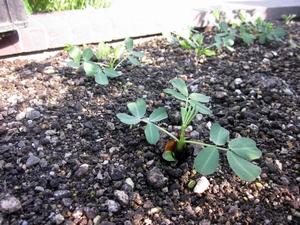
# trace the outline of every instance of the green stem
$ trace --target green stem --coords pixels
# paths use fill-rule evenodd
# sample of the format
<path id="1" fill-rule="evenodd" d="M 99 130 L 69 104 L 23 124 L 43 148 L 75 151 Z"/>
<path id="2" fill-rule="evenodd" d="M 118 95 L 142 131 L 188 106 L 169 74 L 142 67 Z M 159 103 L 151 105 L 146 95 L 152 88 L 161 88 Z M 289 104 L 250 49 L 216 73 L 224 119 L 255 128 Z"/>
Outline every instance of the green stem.
<path id="1" fill-rule="evenodd" d="M 177 142 L 180 140 L 174 135 L 163 128 L 159 127 L 158 125 L 154 124 L 159 130 L 165 133 L 175 140 Z M 142 119 L 140 120 L 148 124 L 151 123 L 149 120 L 145 119 Z"/>
<path id="2" fill-rule="evenodd" d="M 99 63 L 95 63 L 101 67 L 101 69 L 102 69 L 106 67 L 110 67 L 108 65 L 104 63 L 98 62 Z"/>
<path id="3" fill-rule="evenodd" d="M 154 124 L 157 128 L 168 135 L 172 138 L 177 142 L 180 140 L 176 137 L 176 136 L 169 132 L 165 130 L 165 129 L 158 126 Z"/>
<path id="4" fill-rule="evenodd" d="M 204 49 L 209 49 L 215 46 L 215 44 L 212 44 L 212 45 L 202 48 Z"/>
<path id="5" fill-rule="evenodd" d="M 127 57 L 125 57 L 112 69 L 116 70 Z M 116 59 L 113 64 L 114 66 L 114 64 L 117 59 Z"/>
<path id="6" fill-rule="evenodd" d="M 124 50 L 123 54 L 125 57 L 114 67 L 114 71 L 115 70 L 120 66 L 122 62 L 128 58 L 128 52 L 127 54 Z M 115 62 L 117 59 L 114 61 Z"/>
<path id="7" fill-rule="evenodd" d="M 185 143 L 194 144 L 200 145 L 208 147 L 214 147 L 220 150 L 226 151 L 230 151 L 231 150 L 227 148 L 223 148 L 215 145 L 209 144 L 208 144 L 201 142 L 193 141 L 185 140 Z"/>

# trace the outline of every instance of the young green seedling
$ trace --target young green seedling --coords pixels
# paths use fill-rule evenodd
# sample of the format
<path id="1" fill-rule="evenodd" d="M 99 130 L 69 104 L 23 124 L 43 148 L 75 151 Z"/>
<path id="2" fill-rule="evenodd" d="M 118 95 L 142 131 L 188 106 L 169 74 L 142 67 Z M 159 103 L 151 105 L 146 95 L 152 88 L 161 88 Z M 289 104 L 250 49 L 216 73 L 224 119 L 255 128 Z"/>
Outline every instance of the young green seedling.
<path id="1" fill-rule="evenodd" d="M 130 38 L 126 38 L 124 42 L 125 42 L 125 46 L 120 45 L 114 48 L 114 49 L 102 42 L 98 44 L 98 50 L 95 54 L 91 48 L 85 47 L 82 52 L 79 47 L 73 46 L 72 47 L 68 46 L 68 51 L 69 55 L 73 60 L 66 63 L 71 67 L 76 68 L 82 66 L 87 76 L 94 76 L 97 83 L 103 85 L 108 85 L 108 78 L 114 78 L 120 76 L 116 70 L 121 64 L 125 60 L 127 59 L 135 66 L 139 65 L 139 61 L 135 57 L 139 58 L 145 55 L 141 52 L 133 51 L 133 40 Z M 96 62 L 92 61 L 94 56 L 99 60 Z M 120 61 L 115 65 L 118 59 Z"/>
<path id="2" fill-rule="evenodd" d="M 179 42 L 180 45 L 185 49 L 189 50 L 194 49 L 195 53 L 200 56 L 201 55 L 212 56 L 216 55 L 215 51 L 209 49 L 215 46 L 213 45 L 205 47 L 203 45 L 204 36 L 202 34 L 196 33 L 196 31 L 192 29 L 189 30 L 189 35 L 184 34 L 182 35 L 178 33 L 174 32 L 175 36 L 173 36 L 172 40 L 173 44 L 175 42 Z"/>
<path id="3" fill-rule="evenodd" d="M 284 23 L 289 24 L 291 21 L 292 20 L 298 16 L 295 14 L 290 14 L 288 15 L 284 14 L 280 17 L 286 22 Z"/>
<path id="4" fill-rule="evenodd" d="M 132 115 L 129 115 L 125 113 L 119 113 L 117 116 L 121 122 L 131 125 L 137 124 L 143 122 L 147 124 L 144 132 L 147 140 L 151 144 L 156 144 L 160 138 L 159 130 L 170 136 L 176 143 L 175 149 L 164 149 L 163 158 L 168 161 L 178 161 L 184 154 L 185 148 L 187 144 L 194 144 L 201 145 L 205 147 L 197 156 L 194 161 L 194 165 L 197 172 L 204 175 L 212 174 L 216 171 L 219 161 L 219 151 L 225 151 L 228 162 L 233 171 L 243 180 L 247 181 L 251 181 L 257 178 L 261 172 L 261 168 L 251 163 L 250 161 L 260 158 L 262 153 L 256 146 L 256 144 L 251 138 L 237 138 L 229 141 L 229 131 L 217 124 L 212 125 L 210 131 L 210 139 L 213 144 L 209 144 L 194 140 L 188 140 L 185 136 L 185 132 L 188 126 L 199 113 L 208 115 L 212 111 L 203 104 L 209 102 L 209 97 L 198 93 L 189 93 L 188 88 L 184 81 L 180 79 L 174 79 L 172 82 L 173 87 L 178 90 L 170 89 L 165 89 L 164 91 L 184 103 L 184 106 L 180 108 L 182 121 L 181 130 L 179 136 L 174 135 L 158 125 L 156 123 L 167 118 L 167 114 L 165 108 L 159 108 L 153 111 L 149 117 L 145 116 L 147 107 L 145 101 L 140 98 L 134 102 L 127 104 L 128 108 Z"/>
<path id="5" fill-rule="evenodd" d="M 235 18 L 229 18 L 230 22 L 220 21 L 220 11 L 213 12 L 214 17 L 217 22 L 213 21 L 212 23 L 222 32 L 215 35 L 215 39 L 216 45 L 219 50 L 222 50 L 222 46 L 225 46 L 229 51 L 234 51 L 233 46 L 236 38 L 242 39 L 246 44 L 250 44 L 257 39 L 260 44 L 264 44 L 268 41 L 272 41 L 277 40 L 285 35 L 285 31 L 281 28 L 273 29 L 273 23 L 267 22 L 260 17 L 255 18 L 245 11 L 241 10 Z"/>

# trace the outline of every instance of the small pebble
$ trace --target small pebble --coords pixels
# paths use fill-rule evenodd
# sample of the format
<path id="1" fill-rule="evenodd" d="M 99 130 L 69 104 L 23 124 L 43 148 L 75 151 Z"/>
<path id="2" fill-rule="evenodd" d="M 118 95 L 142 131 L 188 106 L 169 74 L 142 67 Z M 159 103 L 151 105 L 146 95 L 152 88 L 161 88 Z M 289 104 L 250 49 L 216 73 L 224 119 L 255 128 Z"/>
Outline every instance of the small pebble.
<path id="1" fill-rule="evenodd" d="M 9 214 L 16 212 L 22 209 L 21 203 L 19 199 L 13 196 L 8 196 L 1 199 L 0 200 L 0 211 L 4 213 Z"/>
<path id="2" fill-rule="evenodd" d="M 40 162 L 40 158 L 36 156 L 33 156 L 33 155 L 29 157 L 26 162 L 26 166 L 29 168 L 36 165 Z"/>
<path id="3" fill-rule="evenodd" d="M 206 177 L 204 176 L 202 176 L 197 182 L 196 186 L 195 186 L 193 191 L 195 192 L 193 193 L 197 193 L 200 194 L 206 191 L 209 187 L 210 183 Z"/>

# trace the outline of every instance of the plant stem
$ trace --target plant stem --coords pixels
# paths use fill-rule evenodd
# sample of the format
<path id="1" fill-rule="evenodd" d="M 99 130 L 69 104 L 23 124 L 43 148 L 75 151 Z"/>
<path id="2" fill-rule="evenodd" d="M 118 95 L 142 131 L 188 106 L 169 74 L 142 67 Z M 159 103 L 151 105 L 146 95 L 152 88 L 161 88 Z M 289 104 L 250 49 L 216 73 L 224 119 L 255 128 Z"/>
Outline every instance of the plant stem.
<path id="1" fill-rule="evenodd" d="M 209 147 L 211 146 L 216 148 L 220 150 L 226 151 L 230 151 L 230 149 L 226 148 L 219 147 L 215 145 L 209 144 L 208 144 L 201 142 L 193 141 L 185 140 L 185 143 L 192 144 L 196 144 L 204 146 Z"/>
<path id="2" fill-rule="evenodd" d="M 174 135 L 163 128 L 159 127 L 158 125 L 154 124 L 159 130 L 165 133 L 175 140 L 177 142 L 180 140 Z M 148 123 L 152 123 L 148 120 L 146 119 L 142 119 L 140 120 L 148 124 Z"/>
<path id="3" fill-rule="evenodd" d="M 178 142 L 179 140 L 176 136 L 162 128 L 156 125 L 155 125 L 157 128 L 168 135 L 176 141 Z"/>
<path id="4" fill-rule="evenodd" d="M 127 56 L 129 55 L 125 53 L 125 50 L 123 53 L 124 56 L 120 61 L 114 68 L 115 71 L 119 66 L 120 66 L 122 62 L 128 58 Z M 115 62 L 115 61 L 118 59 L 115 59 L 114 64 Z"/>
<path id="5" fill-rule="evenodd" d="M 125 57 L 112 69 L 116 70 L 127 57 Z M 113 64 L 114 66 L 114 64 L 116 60 L 115 60 Z"/>

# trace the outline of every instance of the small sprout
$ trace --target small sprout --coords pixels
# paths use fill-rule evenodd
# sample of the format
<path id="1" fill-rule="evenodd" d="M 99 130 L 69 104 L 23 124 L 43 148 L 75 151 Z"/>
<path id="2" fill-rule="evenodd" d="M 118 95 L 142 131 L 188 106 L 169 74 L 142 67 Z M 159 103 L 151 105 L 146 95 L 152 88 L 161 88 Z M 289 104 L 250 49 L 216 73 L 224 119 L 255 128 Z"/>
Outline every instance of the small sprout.
<path id="1" fill-rule="evenodd" d="M 202 56 L 200 55 L 212 56 L 216 55 L 215 51 L 209 49 L 215 45 L 213 45 L 205 47 L 203 47 L 204 36 L 203 35 L 196 32 L 196 30 L 190 29 L 189 30 L 189 34 L 191 35 L 182 34 L 176 33 L 178 32 L 173 32 L 173 33 L 176 37 L 172 39 L 172 42 L 179 42 L 179 43 L 183 48 L 187 50 L 191 50 L 193 49 L 197 55 Z"/>
<path id="2" fill-rule="evenodd" d="M 189 189 L 193 189 L 196 185 L 198 183 L 194 180 L 190 180 L 188 183 L 188 185 L 187 185 Z"/>
<path id="3" fill-rule="evenodd" d="M 292 20 L 298 16 L 295 14 L 290 14 L 288 15 L 284 14 L 280 17 L 287 23 L 285 24 L 289 24 L 291 21 Z"/>
<path id="4" fill-rule="evenodd" d="M 91 191 L 90 193 L 90 197 L 93 198 L 95 197 L 95 191 Z"/>

